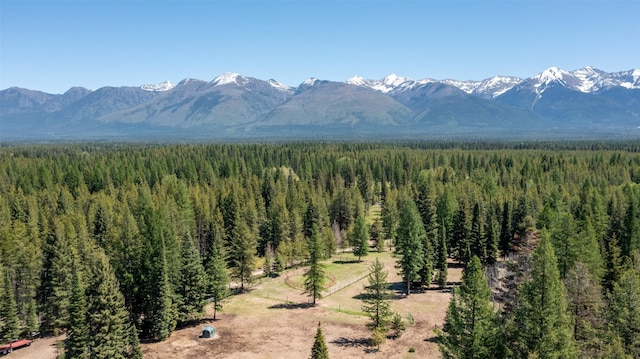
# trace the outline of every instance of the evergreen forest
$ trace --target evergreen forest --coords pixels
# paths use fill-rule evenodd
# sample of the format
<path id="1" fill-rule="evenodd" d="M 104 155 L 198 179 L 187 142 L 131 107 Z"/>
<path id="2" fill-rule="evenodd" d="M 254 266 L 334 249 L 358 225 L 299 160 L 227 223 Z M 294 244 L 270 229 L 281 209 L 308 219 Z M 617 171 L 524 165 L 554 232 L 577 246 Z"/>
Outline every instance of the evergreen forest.
<path id="1" fill-rule="evenodd" d="M 553 142 L 509 143 L 403 142 L 397 143 L 142 144 L 92 143 L 23 145 L 3 145 L 0 154 L 0 345 L 39 331 L 44 335 L 67 334 L 66 358 L 141 358 L 140 341 L 164 341 L 175 329 L 199 322 L 208 302 L 222 310 L 225 296 L 240 295 L 258 275 L 277 276 L 290 267 L 311 265 L 305 286 L 315 302 L 325 283 L 318 260 L 348 247 L 359 259 L 387 243 L 392 246 L 407 297 L 424 287 L 446 285 L 447 261 L 465 267 L 461 283 L 454 288 L 444 324 L 437 330 L 438 345 L 445 358 L 528 358 L 640 358 L 640 144 L 633 142 Z M 373 205 L 382 207 L 379 220 L 367 225 L 364 216 Z M 373 330 L 392 326 L 391 312 L 372 324 Z M 384 303 L 369 300 L 367 308 L 384 308 Z M 386 288 L 380 287 L 381 298 L 386 298 Z"/>

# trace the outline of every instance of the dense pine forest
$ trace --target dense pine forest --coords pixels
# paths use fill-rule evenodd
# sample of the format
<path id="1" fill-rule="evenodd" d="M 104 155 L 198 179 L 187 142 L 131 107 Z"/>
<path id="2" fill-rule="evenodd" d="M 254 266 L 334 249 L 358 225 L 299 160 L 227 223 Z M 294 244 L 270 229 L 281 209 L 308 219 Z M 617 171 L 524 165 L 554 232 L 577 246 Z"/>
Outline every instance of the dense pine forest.
<path id="1" fill-rule="evenodd" d="M 70 358 L 141 358 L 140 341 L 163 341 L 177 328 L 198 322 L 208 301 L 220 309 L 226 296 L 240 293 L 257 275 L 276 276 L 291 267 L 307 265 L 348 247 L 358 258 L 391 242 L 407 295 L 426 286 L 444 286 L 450 261 L 465 266 L 462 282 L 454 290 L 445 321 L 437 335 L 443 357 L 640 358 L 640 145 L 636 143 L 495 143 L 411 142 L 394 144 L 334 143 L 152 145 L 120 144 L 17 145 L 0 147 L 0 344 L 35 333 L 67 334 L 66 355 Z M 380 219 L 365 225 L 364 216 L 373 205 L 382 207 Z"/>

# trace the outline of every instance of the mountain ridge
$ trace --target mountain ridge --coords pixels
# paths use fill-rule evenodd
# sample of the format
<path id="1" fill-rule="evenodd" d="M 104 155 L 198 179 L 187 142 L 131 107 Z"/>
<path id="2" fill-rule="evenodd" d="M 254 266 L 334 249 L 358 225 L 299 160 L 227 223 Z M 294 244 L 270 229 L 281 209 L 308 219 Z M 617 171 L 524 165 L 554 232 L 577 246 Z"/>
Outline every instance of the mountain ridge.
<path id="1" fill-rule="evenodd" d="M 571 71 L 551 67 L 526 79 L 510 76 L 496 76 L 479 81 L 439 80 L 428 78 L 417 80 L 393 74 L 376 81 L 355 76 L 342 82 L 309 78 L 296 87 L 291 87 L 270 79 L 265 81 L 235 73 L 224 73 L 209 81 L 185 78 L 175 85 L 169 81 L 149 85 L 100 88 L 94 91 L 76 86 L 59 95 L 14 87 L 0 91 L 0 139 L 40 139 L 58 136 L 73 138 L 100 137 L 101 132 L 137 138 L 139 133 L 154 133 L 171 137 L 178 128 L 183 136 L 211 136 L 217 138 L 240 136 L 304 136 L 320 132 L 327 136 L 356 136 L 361 133 L 372 135 L 404 134 L 418 136 L 445 136 L 449 134 L 466 134 L 470 136 L 534 133 L 543 134 L 640 136 L 640 70 L 635 69 L 611 73 L 589 67 Z"/>

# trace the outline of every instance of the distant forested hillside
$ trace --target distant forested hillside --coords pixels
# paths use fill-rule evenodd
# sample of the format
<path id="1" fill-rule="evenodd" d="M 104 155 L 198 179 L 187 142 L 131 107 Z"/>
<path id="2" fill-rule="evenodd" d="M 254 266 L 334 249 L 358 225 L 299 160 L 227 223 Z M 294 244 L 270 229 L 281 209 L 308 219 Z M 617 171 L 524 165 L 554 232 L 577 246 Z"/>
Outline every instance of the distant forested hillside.
<path id="1" fill-rule="evenodd" d="M 382 205 L 381 236 L 397 240 L 400 220 L 409 200 L 418 211 L 428 252 L 420 261 L 436 271 L 441 253 L 465 265 L 472 263 L 467 277 L 481 265 L 491 290 L 491 297 L 495 314 L 477 337 L 461 335 L 469 324 L 461 319 L 468 299 L 462 291 L 448 315 L 441 348 L 463 358 L 478 338 L 492 338 L 488 353 L 497 357 L 553 357 L 553 352 L 562 357 L 640 357 L 640 146 L 636 143 L 411 143 L 396 144 L 328 143 L 182 145 L 85 144 L 0 147 L 0 341 L 8 342 L 32 331 L 69 334 L 66 351 L 73 357 L 140 357 L 139 340 L 165 340 L 175 328 L 201 318 L 206 298 L 222 298 L 230 280 L 241 285 L 251 281 L 256 259 L 268 263 L 263 270 L 273 275 L 307 260 L 307 239 L 317 225 L 327 256 L 346 243 L 358 215 L 374 204 Z M 430 272 L 415 285 L 429 285 L 436 273 Z M 562 301 L 544 301 L 545 293 Z"/>

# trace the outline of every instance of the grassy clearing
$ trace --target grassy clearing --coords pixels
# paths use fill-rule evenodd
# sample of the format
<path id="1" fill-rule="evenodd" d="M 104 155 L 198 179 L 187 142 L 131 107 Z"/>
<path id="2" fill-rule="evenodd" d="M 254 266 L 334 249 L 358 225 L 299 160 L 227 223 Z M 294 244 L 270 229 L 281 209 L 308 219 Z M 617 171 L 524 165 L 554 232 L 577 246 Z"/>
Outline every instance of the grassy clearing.
<path id="1" fill-rule="evenodd" d="M 366 223 L 370 225 L 373 223 L 376 218 L 381 218 L 381 209 L 382 209 L 380 204 L 374 204 L 369 207 L 369 210 L 365 218 Z"/>

